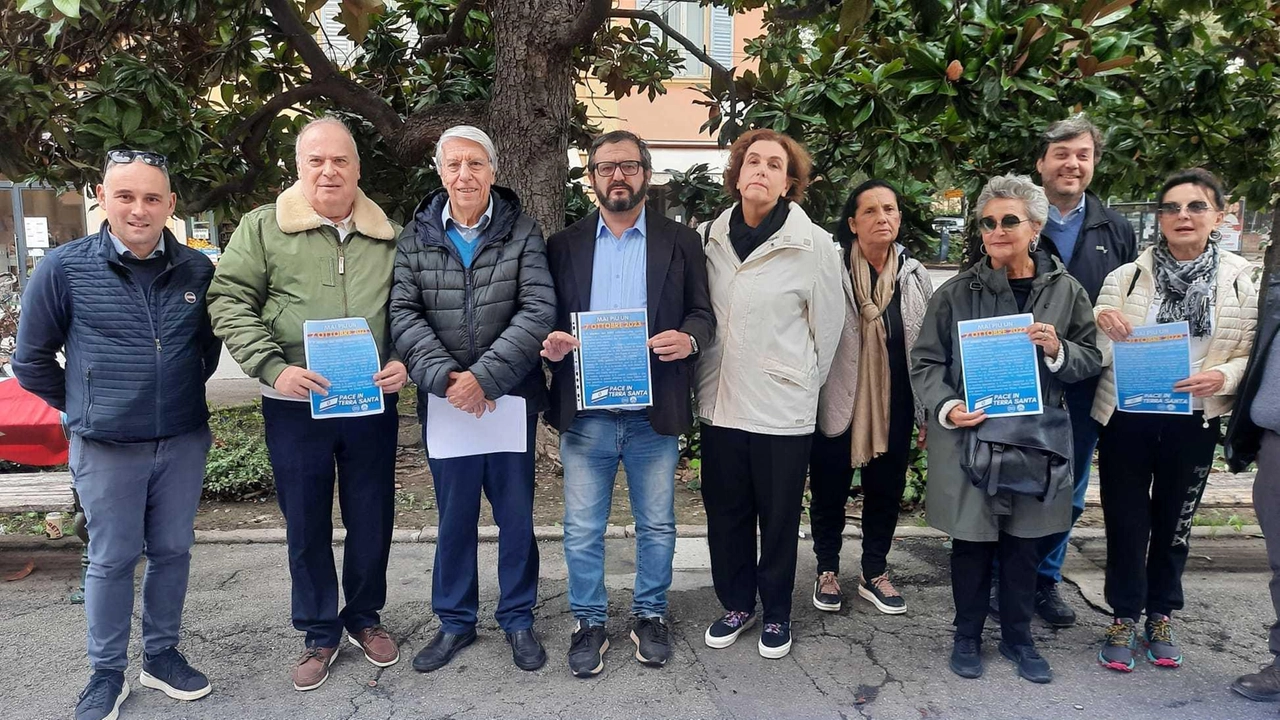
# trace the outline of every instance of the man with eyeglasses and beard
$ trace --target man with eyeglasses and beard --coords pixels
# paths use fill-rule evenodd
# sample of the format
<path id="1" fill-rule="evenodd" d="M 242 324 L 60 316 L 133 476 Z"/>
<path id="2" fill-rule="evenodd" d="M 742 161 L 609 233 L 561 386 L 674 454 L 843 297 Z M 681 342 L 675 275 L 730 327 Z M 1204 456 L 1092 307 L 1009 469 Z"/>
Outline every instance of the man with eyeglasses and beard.
<path id="1" fill-rule="evenodd" d="M 542 353 L 552 367 L 551 404 L 545 420 L 559 431 L 565 493 L 564 540 L 570 608 L 578 622 L 567 655 L 572 674 L 590 678 L 602 672 L 609 643 L 607 632 L 607 594 L 604 581 L 604 533 L 609 516 L 618 463 L 624 466 L 636 528 L 636 566 L 630 639 L 635 643 L 638 662 L 661 668 L 671 656 L 666 604 L 675 545 L 674 478 L 679 456 L 678 437 L 692 426 L 691 379 L 699 347 L 712 342 L 715 320 L 710 301 L 704 255 L 696 232 L 657 213 L 649 215 L 644 204 L 653 168 L 647 144 L 632 132 L 614 131 L 596 138 L 589 151 L 588 172 L 599 210 L 549 238 L 548 251 L 558 308 L 556 328 L 545 341 Z M 573 362 L 568 356 L 579 343 L 569 331 L 573 312 L 646 308 L 650 335 L 653 406 L 638 409 L 578 411 Z"/>

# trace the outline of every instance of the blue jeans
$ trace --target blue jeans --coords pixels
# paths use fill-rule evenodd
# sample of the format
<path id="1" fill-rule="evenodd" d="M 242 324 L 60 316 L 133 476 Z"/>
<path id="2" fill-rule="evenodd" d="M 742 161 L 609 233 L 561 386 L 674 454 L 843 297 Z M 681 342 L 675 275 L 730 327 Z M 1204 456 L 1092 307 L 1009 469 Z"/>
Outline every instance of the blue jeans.
<path id="1" fill-rule="evenodd" d="M 154 655 L 177 644 L 187 589 L 191 547 L 194 541 L 194 522 L 201 494 L 207 454 L 212 442 L 208 426 L 181 435 L 152 441 L 122 443 L 98 441 L 73 435 L 70 444 L 70 464 L 76 489 L 87 518 L 89 566 L 85 577 L 85 612 L 88 630 L 87 655 L 94 670 L 126 670 L 134 596 L 134 573 L 137 562 L 145 554 L 147 562 L 142 585 L 142 635 L 144 652 Z"/>
<path id="2" fill-rule="evenodd" d="M 679 456 L 678 437 L 658 434 L 650 425 L 646 411 L 600 412 L 580 413 L 560 438 L 560 451 L 564 472 L 565 509 L 564 518 L 564 550 L 568 572 L 569 607 L 576 618 L 591 624 L 605 624 L 607 617 L 607 593 L 604 581 L 604 533 L 609 517 L 619 460 L 625 469 L 636 530 L 636 573 L 631 614 L 640 617 L 664 617 L 667 612 L 667 593 L 672 580 L 672 565 L 675 547 L 674 481 Z"/>
<path id="3" fill-rule="evenodd" d="M 1066 400 L 1070 416 L 1073 435 L 1073 464 L 1075 475 L 1072 505 L 1072 526 L 1083 513 L 1094 453 L 1098 440 L 1099 426 L 1090 414 L 1097 380 L 1090 380 L 1066 387 Z M 1064 562 L 1070 534 L 1068 530 L 1064 532 L 1042 537 L 1039 542 L 1039 552 L 1042 559 L 1037 568 L 1038 582 L 1043 583 L 1057 583 L 1061 581 L 1061 569 Z"/>

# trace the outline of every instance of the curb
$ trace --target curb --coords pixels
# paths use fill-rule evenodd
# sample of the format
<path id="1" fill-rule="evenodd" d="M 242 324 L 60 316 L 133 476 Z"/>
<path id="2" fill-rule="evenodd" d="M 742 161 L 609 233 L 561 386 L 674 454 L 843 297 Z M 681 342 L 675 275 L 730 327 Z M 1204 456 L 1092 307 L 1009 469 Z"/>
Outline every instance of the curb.
<path id="1" fill-rule="evenodd" d="M 198 545 L 262 544 L 282 544 L 286 542 L 286 531 L 282 529 L 221 530 L 196 531 L 195 540 Z M 74 535 L 54 540 L 32 535 L 0 536 L 0 548 L 15 549 L 80 550 L 83 546 Z M 1207 540 L 1236 539 L 1258 539 L 1264 537 L 1258 525 L 1245 525 L 1239 530 L 1229 526 L 1197 526 L 1192 528 L 1192 537 Z M 438 538 L 437 526 L 428 526 L 418 530 L 402 529 L 393 530 L 392 543 L 431 543 Z M 948 534 L 933 528 L 903 526 L 895 530 L 895 539 L 948 539 Z M 561 526 L 535 526 L 534 531 L 535 539 L 543 541 L 557 541 L 563 539 L 563 531 Z M 676 538 L 704 538 L 708 535 L 706 525 L 676 525 Z M 635 537 L 635 525 L 620 526 L 612 525 L 606 528 L 605 539 L 623 539 Z M 1078 540 L 1105 540 L 1105 530 L 1101 528 L 1080 528 L 1072 531 L 1072 538 Z M 497 542 L 499 529 L 494 526 L 482 526 L 477 529 L 479 542 Z M 843 532 L 844 537 L 858 538 L 862 536 L 860 528 L 850 527 Z M 344 529 L 334 529 L 334 543 L 344 542 L 346 533 Z M 809 526 L 801 525 L 801 537 L 810 537 Z"/>

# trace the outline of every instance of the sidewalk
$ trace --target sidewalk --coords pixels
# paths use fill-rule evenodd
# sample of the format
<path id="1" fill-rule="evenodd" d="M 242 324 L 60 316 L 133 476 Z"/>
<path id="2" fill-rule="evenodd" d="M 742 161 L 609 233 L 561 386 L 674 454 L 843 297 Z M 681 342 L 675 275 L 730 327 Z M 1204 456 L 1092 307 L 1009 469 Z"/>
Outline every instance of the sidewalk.
<path id="1" fill-rule="evenodd" d="M 1273 620 L 1268 600 L 1265 552 L 1260 539 L 1230 535 L 1222 539 L 1195 538 L 1186 579 L 1188 606 L 1178 623 L 1188 665 L 1175 672 L 1142 665 L 1129 677 L 1103 670 L 1092 660 L 1106 617 L 1084 602 L 1101 602 L 1101 540 L 1081 538 L 1067 560 L 1068 598 L 1080 613 L 1081 625 L 1061 632 L 1034 624 L 1037 643 L 1056 671 L 1055 683 L 1039 687 L 1021 680 L 995 650 L 996 638 L 989 629 L 984 648 L 988 673 L 978 681 L 960 680 L 947 670 L 952 615 L 946 550 L 938 538 L 910 538 L 897 542 L 890 561 L 911 609 L 906 616 L 881 616 L 852 592 L 859 548 L 856 540 L 846 543 L 843 558 L 846 606 L 839 614 L 820 613 L 807 601 L 815 566 L 807 539 L 801 541 L 793 617 L 796 644 L 790 657 L 772 662 L 758 657 L 752 632 L 727 650 L 709 650 L 700 637 L 720 608 L 711 588 L 706 540 L 693 537 L 679 539 L 670 602 L 675 657 L 664 670 L 644 669 L 633 660 L 626 618 L 634 556 L 632 540 L 619 536 L 608 541 L 606 582 L 611 590 L 611 643 L 603 676 L 588 681 L 570 677 L 563 661 L 572 627 L 559 542 L 541 542 L 542 578 L 536 628 L 548 646 L 549 664 L 533 674 L 517 670 L 492 616 L 496 601 L 496 543 L 481 543 L 481 639 L 443 670 L 425 676 L 412 671 L 409 661 L 438 628 L 428 605 L 434 546 L 431 542 L 398 542 L 392 549 L 385 623 L 402 642 L 402 663 L 379 671 L 346 644 L 328 683 L 312 693 L 295 693 L 286 676 L 303 643 L 288 623 L 289 585 L 283 544 L 201 544 L 195 550 L 182 649 L 214 682 L 214 694 L 194 704 L 181 704 L 137 685 L 137 622 L 130 675 L 134 692 L 121 711 L 123 720 L 224 719 L 388 720 L 394 718 L 874 718 L 878 720 L 1058 718 L 1160 720 L 1276 717 L 1276 707 L 1250 703 L 1225 689 L 1233 678 L 1267 660 L 1266 627 Z M 78 576 L 79 554 L 68 549 L 0 550 L 0 573 L 7 575 L 34 557 L 37 571 L 21 581 L 0 584 L 0 633 L 11 640 L 0 648 L 0 718 L 68 718 L 85 678 L 83 609 L 63 600 Z"/>

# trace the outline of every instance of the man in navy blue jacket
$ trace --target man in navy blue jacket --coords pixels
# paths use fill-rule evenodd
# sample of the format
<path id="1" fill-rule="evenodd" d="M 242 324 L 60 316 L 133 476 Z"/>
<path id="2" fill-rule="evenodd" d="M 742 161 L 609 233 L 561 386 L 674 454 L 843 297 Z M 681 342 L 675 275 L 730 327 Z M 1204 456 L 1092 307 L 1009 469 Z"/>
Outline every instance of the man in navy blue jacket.
<path id="1" fill-rule="evenodd" d="M 221 348 L 211 329 L 204 298 L 214 270 L 206 256 L 180 244 L 164 225 L 176 206 L 164 156 L 144 151 L 116 150 L 109 153 L 96 199 L 108 216 L 98 232 L 54 249 L 38 266 L 25 292 L 13 369 L 21 385 L 65 413 L 71 433 L 70 465 L 91 538 L 85 593 L 88 656 L 94 671 L 76 706 L 76 720 L 114 720 L 130 689 L 124 678 L 133 604 L 134 567 L 145 552 L 147 560 L 142 592 L 143 667 L 139 681 L 178 700 L 196 700 L 210 693 L 209 681 L 176 650 L 187 585 L 194 521 L 203 484 L 206 457 L 211 443 L 204 385 L 215 369 Z M 65 354 L 65 370 L 55 357 L 59 350 Z"/>

